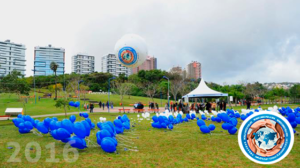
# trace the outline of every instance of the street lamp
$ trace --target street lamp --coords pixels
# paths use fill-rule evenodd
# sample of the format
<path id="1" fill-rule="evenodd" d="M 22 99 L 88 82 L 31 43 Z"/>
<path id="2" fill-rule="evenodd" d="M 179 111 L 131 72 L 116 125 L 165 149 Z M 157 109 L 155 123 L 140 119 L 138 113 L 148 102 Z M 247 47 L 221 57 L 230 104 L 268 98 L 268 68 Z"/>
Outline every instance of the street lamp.
<path id="1" fill-rule="evenodd" d="M 170 108 L 169 95 L 169 78 L 165 76 L 163 76 L 163 78 L 168 80 L 168 110 Z"/>
<path id="2" fill-rule="evenodd" d="M 78 100 L 80 104 L 80 82 L 81 84 L 83 82 L 83 80 L 80 80 L 79 82 L 78 80 Z M 78 109 L 80 113 L 80 105 L 79 105 Z"/>
<path id="3" fill-rule="evenodd" d="M 112 80 L 116 78 L 117 77 L 111 77 L 113 78 L 109 78 L 108 81 L 108 102 L 110 105 L 110 80 Z M 108 105 L 108 112 L 110 112 L 109 107 Z"/>
<path id="4" fill-rule="evenodd" d="M 35 105 L 36 103 L 36 98 L 37 100 L 36 95 L 35 82 L 35 70 L 36 72 L 35 67 L 32 71 L 34 72 L 34 76 L 33 74 L 34 80 L 34 89 L 35 101 Z"/>

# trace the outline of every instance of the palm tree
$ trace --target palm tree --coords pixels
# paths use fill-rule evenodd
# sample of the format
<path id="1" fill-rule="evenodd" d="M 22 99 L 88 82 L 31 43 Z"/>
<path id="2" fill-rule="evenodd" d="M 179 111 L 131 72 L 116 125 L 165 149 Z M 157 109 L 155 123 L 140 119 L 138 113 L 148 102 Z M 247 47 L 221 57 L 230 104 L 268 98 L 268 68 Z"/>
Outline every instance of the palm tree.
<path id="1" fill-rule="evenodd" d="M 54 62 L 51 62 L 50 67 L 51 71 L 52 69 L 55 75 L 55 101 L 57 98 L 57 78 L 56 80 L 57 77 L 56 72 L 59 66 L 59 65 Z"/>

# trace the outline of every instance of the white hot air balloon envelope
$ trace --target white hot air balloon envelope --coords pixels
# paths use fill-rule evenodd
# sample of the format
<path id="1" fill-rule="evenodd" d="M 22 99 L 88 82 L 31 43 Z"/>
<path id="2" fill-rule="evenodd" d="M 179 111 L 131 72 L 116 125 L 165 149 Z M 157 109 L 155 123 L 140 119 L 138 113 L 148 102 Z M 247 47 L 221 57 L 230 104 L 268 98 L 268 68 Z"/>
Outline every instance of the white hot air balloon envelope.
<path id="1" fill-rule="evenodd" d="M 127 67 L 132 68 L 136 67 L 140 65 L 145 61 L 147 56 L 148 56 L 148 51 L 147 46 L 145 40 L 141 37 L 137 35 L 133 34 L 126 34 L 128 35 L 124 35 L 120 40 L 118 40 L 115 46 L 115 53 L 118 61 L 123 65 Z"/>

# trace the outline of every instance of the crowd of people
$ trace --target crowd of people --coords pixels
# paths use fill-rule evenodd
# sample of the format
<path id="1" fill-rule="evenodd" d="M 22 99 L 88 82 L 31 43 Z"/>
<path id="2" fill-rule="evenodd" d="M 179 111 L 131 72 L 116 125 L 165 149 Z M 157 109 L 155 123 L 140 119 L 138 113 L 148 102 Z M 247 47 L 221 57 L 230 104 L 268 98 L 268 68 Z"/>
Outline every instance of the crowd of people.
<path id="1" fill-rule="evenodd" d="M 212 110 L 216 111 L 217 110 L 221 110 L 226 111 L 226 103 L 225 101 L 221 101 L 217 103 L 213 102 L 211 102 L 207 101 L 206 103 L 200 102 L 202 103 L 192 103 L 182 102 L 181 100 L 177 103 L 176 101 L 175 103 L 171 101 L 170 104 L 170 109 L 167 102 L 164 108 L 169 110 L 172 112 L 179 111 L 183 111 L 181 112 L 186 113 L 192 110 L 196 111 L 196 113 L 199 113 L 199 111 L 203 111 L 206 110 L 211 113 Z"/>
<path id="2" fill-rule="evenodd" d="M 105 107 L 108 109 L 110 108 L 113 109 L 114 105 L 112 101 L 111 102 L 107 101 L 106 103 L 101 101 L 100 100 L 98 104 L 100 109 L 102 108 L 104 111 Z M 91 114 L 92 112 L 93 114 L 93 109 L 95 108 L 94 105 L 94 103 L 88 103 L 90 104 L 85 103 L 84 105 L 84 109 L 89 110 Z"/>

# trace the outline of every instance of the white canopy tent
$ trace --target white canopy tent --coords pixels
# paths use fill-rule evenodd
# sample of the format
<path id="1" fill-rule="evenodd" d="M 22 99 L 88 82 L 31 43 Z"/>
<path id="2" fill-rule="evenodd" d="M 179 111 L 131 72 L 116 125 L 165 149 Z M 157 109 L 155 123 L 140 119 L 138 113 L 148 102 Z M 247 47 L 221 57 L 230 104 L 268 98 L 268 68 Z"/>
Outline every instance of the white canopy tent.
<path id="1" fill-rule="evenodd" d="M 223 93 L 210 89 L 206 84 L 203 78 L 202 78 L 200 82 L 200 83 L 197 88 L 192 91 L 184 96 L 182 97 L 186 99 L 191 98 L 214 98 L 223 97 L 227 97 L 228 95 L 227 93 Z"/>

